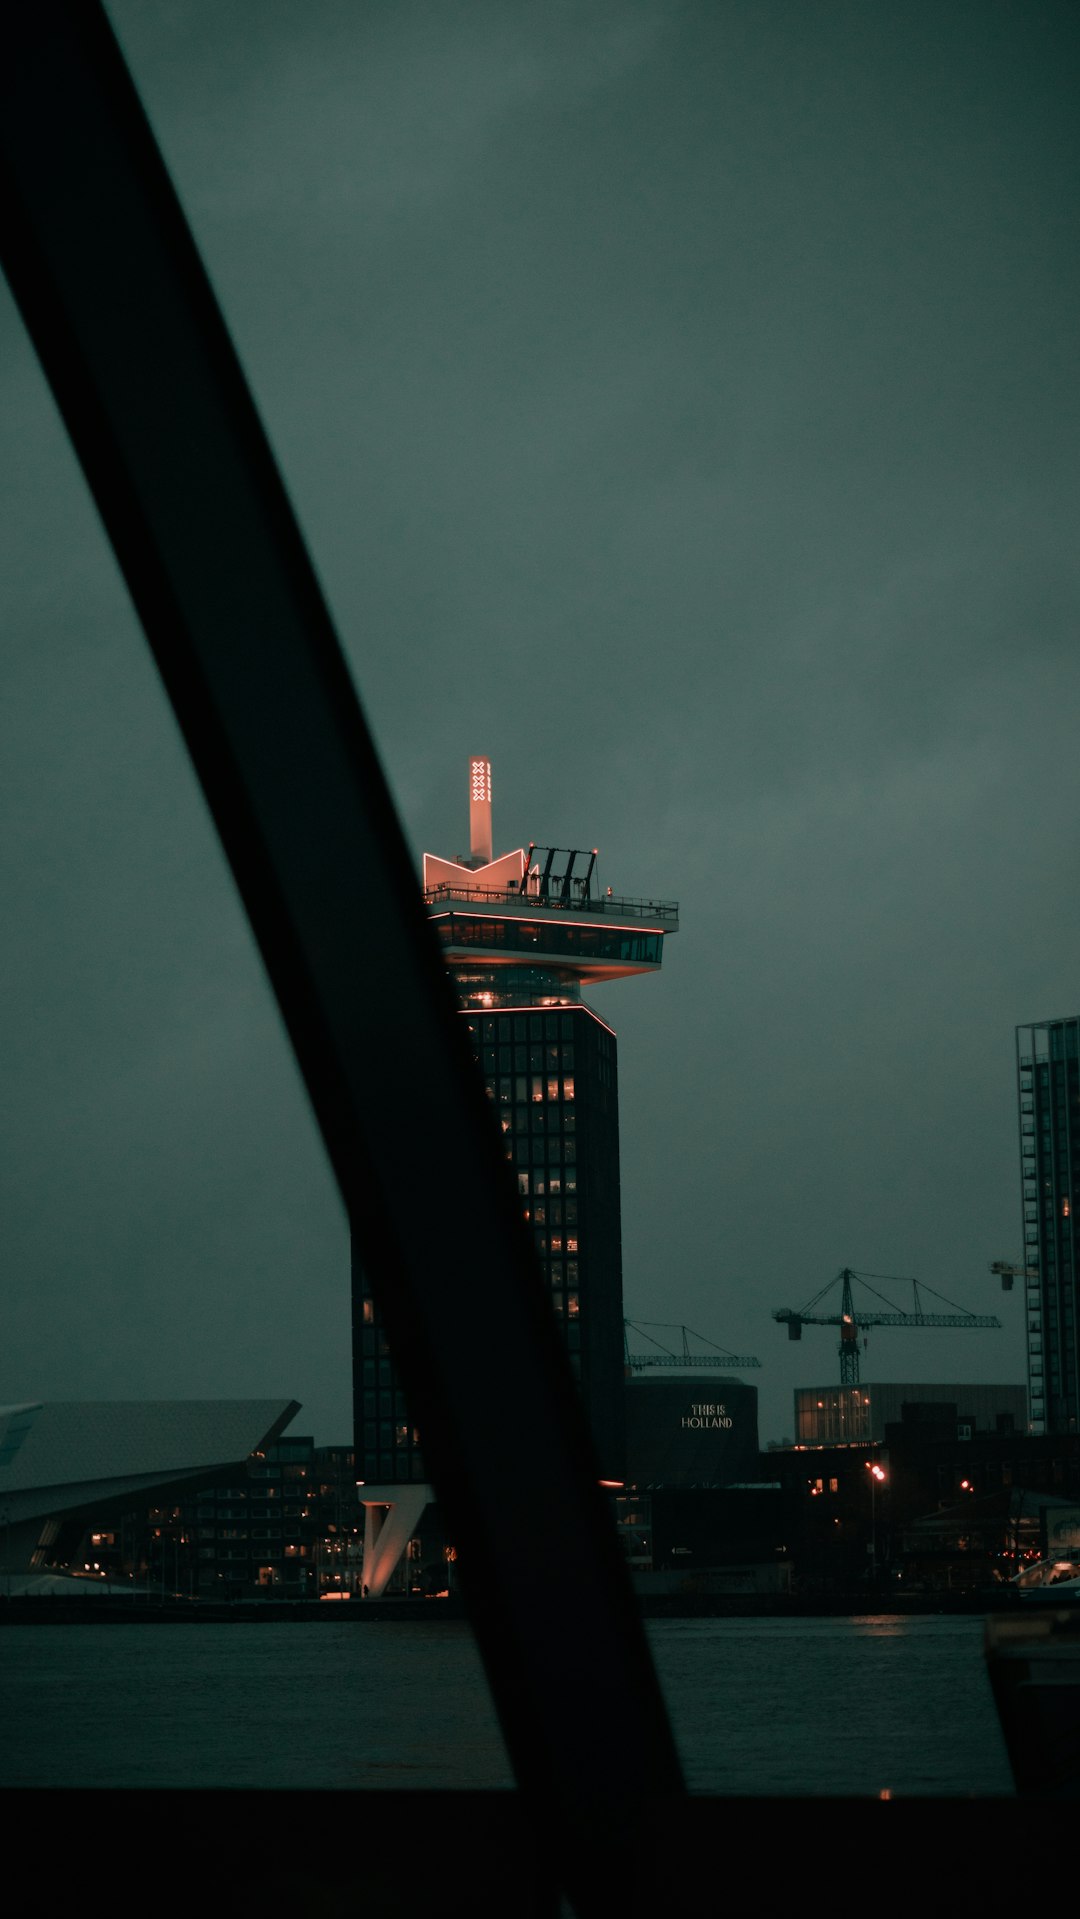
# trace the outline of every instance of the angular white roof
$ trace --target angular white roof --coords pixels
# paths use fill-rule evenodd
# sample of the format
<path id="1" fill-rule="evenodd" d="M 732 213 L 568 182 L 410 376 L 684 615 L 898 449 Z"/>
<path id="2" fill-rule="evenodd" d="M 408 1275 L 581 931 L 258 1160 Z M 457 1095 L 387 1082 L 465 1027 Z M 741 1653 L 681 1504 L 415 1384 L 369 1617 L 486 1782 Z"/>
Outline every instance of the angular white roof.
<path id="1" fill-rule="evenodd" d="M 95 1500 L 240 1463 L 275 1440 L 300 1409 L 293 1399 L 28 1403 L 0 1408 L 0 1503 L 9 1523 L 41 1513 L 58 1513 Z"/>

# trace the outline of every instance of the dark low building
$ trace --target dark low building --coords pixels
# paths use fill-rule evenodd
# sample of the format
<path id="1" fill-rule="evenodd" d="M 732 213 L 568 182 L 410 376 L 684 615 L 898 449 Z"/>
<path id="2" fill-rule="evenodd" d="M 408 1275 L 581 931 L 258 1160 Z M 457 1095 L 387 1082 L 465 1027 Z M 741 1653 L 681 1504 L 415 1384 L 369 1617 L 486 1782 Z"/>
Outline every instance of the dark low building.
<path id="1" fill-rule="evenodd" d="M 789 1590 L 794 1559 L 793 1544 L 798 1535 L 798 1495 L 774 1481 L 724 1487 L 677 1487 L 631 1488 L 615 1500 L 616 1521 L 625 1556 L 638 1591 L 644 1595 L 664 1593 L 762 1593 Z"/>

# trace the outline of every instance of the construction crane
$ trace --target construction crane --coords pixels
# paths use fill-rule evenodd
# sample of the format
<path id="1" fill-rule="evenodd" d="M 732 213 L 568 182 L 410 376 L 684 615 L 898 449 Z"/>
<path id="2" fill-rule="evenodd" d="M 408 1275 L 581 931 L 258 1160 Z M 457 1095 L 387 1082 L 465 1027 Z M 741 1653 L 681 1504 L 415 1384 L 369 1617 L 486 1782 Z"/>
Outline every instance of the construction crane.
<path id="1" fill-rule="evenodd" d="M 1040 1275 L 1039 1268 L 1008 1261 L 999 1260 L 991 1263 L 989 1269 L 993 1274 L 1001 1276 L 1002 1291 L 1012 1291 L 1014 1277 L 1024 1277 L 1028 1279 L 1039 1279 Z"/>
<path id="2" fill-rule="evenodd" d="M 755 1357 L 734 1355 L 683 1325 L 673 1325 L 657 1322 L 635 1322 L 624 1318 L 624 1353 L 627 1370 L 635 1373 L 651 1367 L 672 1366 L 696 1369 L 704 1367 L 730 1368 L 760 1368 L 760 1361 Z M 681 1353 L 673 1352 L 653 1338 L 649 1329 L 681 1333 Z M 630 1332 L 641 1335 L 655 1350 L 650 1353 L 632 1353 L 630 1349 Z M 689 1343 L 690 1337 L 711 1348 L 708 1353 L 692 1352 Z"/>
<path id="3" fill-rule="evenodd" d="M 773 1312 L 773 1319 L 787 1324 L 789 1339 L 800 1340 L 804 1324 L 840 1326 L 840 1382 L 843 1387 L 859 1383 L 859 1337 L 862 1330 L 871 1326 L 956 1328 L 973 1329 L 1000 1328 L 998 1316 L 973 1314 L 911 1278 L 872 1274 L 860 1274 L 846 1267 L 798 1312 L 783 1308 Z M 910 1285 L 913 1290 L 915 1311 L 903 1312 L 867 1282 L 871 1279 L 879 1279 L 891 1284 Z M 856 1311 L 852 1291 L 852 1280 L 857 1280 L 890 1310 Z M 812 1310 L 838 1282 L 842 1285 L 840 1312 L 831 1314 L 817 1314 Z M 921 1290 L 955 1309 L 951 1314 L 927 1313 L 922 1310 Z"/>

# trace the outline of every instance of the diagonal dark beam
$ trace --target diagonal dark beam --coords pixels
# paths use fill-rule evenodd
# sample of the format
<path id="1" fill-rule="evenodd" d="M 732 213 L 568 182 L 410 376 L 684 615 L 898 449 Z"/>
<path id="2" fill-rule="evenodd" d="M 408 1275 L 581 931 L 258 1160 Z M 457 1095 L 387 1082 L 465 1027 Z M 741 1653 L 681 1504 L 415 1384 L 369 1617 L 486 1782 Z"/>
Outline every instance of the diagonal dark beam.
<path id="1" fill-rule="evenodd" d="M 646 1644 L 596 1477 L 585 1423 L 377 757 L 288 501 L 187 226 L 103 13 L 88 0 L 38 0 L 6 14 L 0 51 L 0 246 L 6 270 L 116 551 L 210 805 L 295 1048 L 460 1555 L 461 1579 L 520 1787 L 549 1814 L 552 1853 L 584 1911 L 603 1894 L 632 1908 L 644 1888 L 640 1850 L 632 1865 L 616 1838 L 646 1801 L 656 1814 L 680 1794 L 679 1768 Z M 613 1841 L 598 1880 L 578 1842 L 589 1830 Z"/>

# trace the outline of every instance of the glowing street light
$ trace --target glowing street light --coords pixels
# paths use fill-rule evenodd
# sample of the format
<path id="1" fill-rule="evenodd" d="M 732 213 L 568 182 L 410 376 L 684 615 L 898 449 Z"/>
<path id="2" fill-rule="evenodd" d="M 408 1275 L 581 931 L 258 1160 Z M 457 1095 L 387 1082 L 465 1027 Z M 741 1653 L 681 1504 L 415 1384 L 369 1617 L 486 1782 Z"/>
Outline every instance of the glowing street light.
<path id="1" fill-rule="evenodd" d="M 886 1482 L 887 1474 L 884 1468 L 874 1461 L 868 1459 L 865 1463 L 870 1474 L 872 1525 L 871 1554 L 872 1575 L 876 1573 L 877 1566 L 876 1543 L 876 1496 L 877 1484 Z"/>

